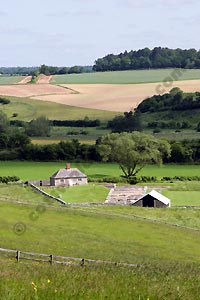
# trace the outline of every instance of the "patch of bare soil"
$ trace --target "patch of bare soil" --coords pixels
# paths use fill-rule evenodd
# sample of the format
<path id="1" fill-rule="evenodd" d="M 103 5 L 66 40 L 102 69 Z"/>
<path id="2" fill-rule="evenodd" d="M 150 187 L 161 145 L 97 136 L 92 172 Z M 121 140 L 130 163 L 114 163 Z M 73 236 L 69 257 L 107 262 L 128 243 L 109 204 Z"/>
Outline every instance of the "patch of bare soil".
<path id="1" fill-rule="evenodd" d="M 52 75 L 48 76 L 44 75 L 40 75 L 37 81 L 37 84 L 48 84 L 50 81 L 52 77 Z"/>
<path id="2" fill-rule="evenodd" d="M 25 97 L 36 96 L 49 95 L 51 94 L 58 95 L 62 94 L 67 95 L 71 93 L 71 90 L 67 89 L 63 87 L 49 84 L 21 84 L 19 85 L 0 85 L 0 95 L 14 96 L 19 97 Z"/>
<path id="3" fill-rule="evenodd" d="M 31 81 L 32 77 L 33 76 L 27 76 L 19 82 L 17 83 L 20 84 L 25 84 Z"/>

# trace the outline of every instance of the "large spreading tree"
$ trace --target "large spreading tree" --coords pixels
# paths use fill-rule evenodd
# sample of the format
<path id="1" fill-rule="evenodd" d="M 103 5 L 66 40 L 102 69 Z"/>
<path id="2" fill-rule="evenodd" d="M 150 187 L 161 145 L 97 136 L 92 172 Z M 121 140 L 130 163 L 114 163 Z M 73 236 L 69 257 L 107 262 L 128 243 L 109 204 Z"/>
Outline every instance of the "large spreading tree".
<path id="1" fill-rule="evenodd" d="M 126 178 L 134 176 L 147 164 L 152 163 L 161 164 L 164 157 L 166 158 L 170 156 L 171 149 L 170 148 L 170 144 L 165 140 L 161 140 L 157 139 L 153 136 L 138 132 L 127 133 L 126 131 L 122 133 L 115 133 L 109 134 L 101 138 L 101 140 L 98 146 L 98 150 L 104 162 L 105 161 L 110 161 L 118 163 L 124 174 Z"/>

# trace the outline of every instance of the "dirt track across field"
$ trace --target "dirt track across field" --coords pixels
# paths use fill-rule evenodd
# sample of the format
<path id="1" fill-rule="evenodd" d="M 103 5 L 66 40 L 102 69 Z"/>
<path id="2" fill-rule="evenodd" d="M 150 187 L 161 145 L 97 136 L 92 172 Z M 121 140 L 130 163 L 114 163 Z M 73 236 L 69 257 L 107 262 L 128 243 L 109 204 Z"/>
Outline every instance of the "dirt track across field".
<path id="1" fill-rule="evenodd" d="M 37 84 L 48 84 L 50 81 L 52 77 L 53 76 L 40 75 L 37 81 Z"/>
<path id="2" fill-rule="evenodd" d="M 32 77 L 33 76 L 27 76 L 19 82 L 17 83 L 20 84 L 25 84 L 31 81 Z"/>

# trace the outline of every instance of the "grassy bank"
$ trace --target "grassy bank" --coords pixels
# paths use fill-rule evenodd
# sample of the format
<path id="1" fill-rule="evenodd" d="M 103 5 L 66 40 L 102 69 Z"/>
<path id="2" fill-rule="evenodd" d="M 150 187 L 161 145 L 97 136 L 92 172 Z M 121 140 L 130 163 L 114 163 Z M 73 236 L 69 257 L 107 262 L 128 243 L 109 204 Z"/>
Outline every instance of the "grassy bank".
<path id="1" fill-rule="evenodd" d="M 99 119 L 102 121 L 106 121 L 113 118 L 117 114 L 114 112 L 108 111 L 95 109 L 83 108 L 65 105 L 52 102 L 38 100 L 34 100 L 29 98 L 16 97 L 12 97 L 6 96 L 5 98 L 10 99 L 10 104 L 2 106 L 2 111 L 7 114 L 8 117 L 12 119 L 13 113 L 17 113 L 17 119 L 24 121 L 29 121 L 38 117 L 44 115 L 52 120 L 76 120 L 83 119 L 87 116 L 90 120 Z"/>

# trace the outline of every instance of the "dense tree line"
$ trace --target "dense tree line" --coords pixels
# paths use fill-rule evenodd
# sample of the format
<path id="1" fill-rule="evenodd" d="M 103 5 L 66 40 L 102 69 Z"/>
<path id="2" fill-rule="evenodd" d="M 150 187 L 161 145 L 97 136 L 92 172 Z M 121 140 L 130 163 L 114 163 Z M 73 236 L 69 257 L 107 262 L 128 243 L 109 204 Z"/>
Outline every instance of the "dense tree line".
<path id="1" fill-rule="evenodd" d="M 200 51 L 193 49 L 184 50 L 180 49 L 172 49 L 159 47 L 155 47 L 155 48 L 151 50 L 148 48 L 141 49 L 137 51 L 132 50 L 129 52 L 126 51 L 122 53 L 116 55 L 112 54 L 106 55 L 105 57 L 97 59 L 93 67 L 93 71 L 105 71 L 128 70 L 136 69 L 163 68 L 200 68 Z"/>
<path id="2" fill-rule="evenodd" d="M 92 71 L 92 67 L 90 66 L 77 66 L 77 65 L 70 67 L 62 67 L 52 66 L 48 66 L 44 64 L 42 64 L 38 70 L 40 74 L 49 75 L 55 75 L 72 74 L 78 74 L 87 72 L 91 72 Z"/>
<path id="3" fill-rule="evenodd" d="M 91 120 L 87 118 L 86 118 L 82 120 L 52 120 L 50 121 L 50 125 L 54 126 L 63 127 L 61 126 L 80 127 L 96 127 L 100 126 L 100 121 L 99 119 Z"/>
<path id="4" fill-rule="evenodd" d="M 142 129 L 142 127 L 140 115 L 141 115 L 140 112 L 135 112 L 131 111 L 129 112 L 124 112 L 124 115 L 116 116 L 111 120 L 107 122 L 107 128 L 112 130 L 112 132 L 121 133 L 119 132 L 124 132 L 141 131 Z"/>
<path id="5" fill-rule="evenodd" d="M 172 120 L 174 121 L 156 121 L 148 122 L 147 125 L 148 128 L 152 128 L 157 129 L 155 128 L 164 129 L 185 129 L 190 128 L 193 126 L 187 121 L 176 121 Z"/>
<path id="6" fill-rule="evenodd" d="M 50 75 L 59 75 L 76 73 L 76 74 L 88 72 L 92 72 L 92 66 L 76 66 L 68 67 L 48 66 L 44 64 L 43 63 L 40 67 L 36 66 L 37 67 L 0 67 L 0 74 L 5 75 L 25 75 L 38 76 L 39 74 Z"/>
<path id="7" fill-rule="evenodd" d="M 162 95 L 155 95 L 142 101 L 138 106 L 136 110 L 138 113 L 138 111 L 142 113 L 149 112 L 154 112 L 170 110 L 174 110 L 181 111 L 191 109 L 196 109 L 200 108 L 200 94 L 199 92 L 187 94 L 188 93 L 184 93 L 178 88 L 174 88 L 168 93 L 166 93 Z"/>
<path id="8" fill-rule="evenodd" d="M 6 137 L 0 134 L 0 160 L 21 160 L 44 161 L 56 161 L 60 160 L 81 161 L 99 161 L 100 159 L 99 155 L 95 146 L 96 145 L 90 145 L 80 144 L 78 140 L 62 141 L 57 144 L 43 145 L 35 145 L 31 143 L 27 136 L 25 140 L 25 137 L 21 134 L 17 136 L 13 136 L 9 135 L 8 139 L 6 141 Z"/>
<path id="9" fill-rule="evenodd" d="M 17 75 L 27 75 L 32 73 L 30 72 L 34 72 L 33 71 L 38 69 L 38 67 L 0 67 L 0 74 Z"/>

